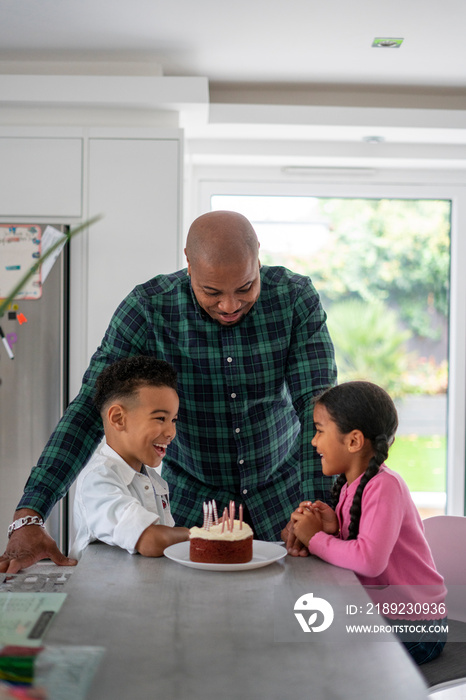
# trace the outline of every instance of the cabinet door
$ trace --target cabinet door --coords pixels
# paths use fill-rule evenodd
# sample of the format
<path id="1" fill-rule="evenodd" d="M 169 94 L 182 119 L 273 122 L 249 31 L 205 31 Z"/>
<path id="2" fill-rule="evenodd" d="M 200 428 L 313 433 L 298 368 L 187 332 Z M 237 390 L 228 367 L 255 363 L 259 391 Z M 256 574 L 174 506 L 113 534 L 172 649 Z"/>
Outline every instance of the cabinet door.
<path id="1" fill-rule="evenodd" d="M 80 217 L 82 212 L 82 138 L 33 138 L 1 137 L 0 142 L 0 217 Z"/>
<path id="2" fill-rule="evenodd" d="M 180 187 L 179 154 L 180 144 L 177 139 L 111 139 L 91 138 L 90 142 L 89 169 L 89 210 L 91 215 L 103 214 L 104 218 L 90 229 L 88 240 L 88 358 L 92 355 L 102 338 L 112 314 L 120 302 L 135 286 L 160 273 L 173 272 L 178 266 Z"/>

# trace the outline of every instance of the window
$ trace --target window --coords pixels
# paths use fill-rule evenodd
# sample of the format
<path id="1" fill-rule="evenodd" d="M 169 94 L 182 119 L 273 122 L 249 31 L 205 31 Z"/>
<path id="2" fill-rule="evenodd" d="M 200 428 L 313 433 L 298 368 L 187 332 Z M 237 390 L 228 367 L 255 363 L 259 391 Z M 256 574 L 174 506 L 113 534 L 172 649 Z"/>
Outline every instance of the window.
<path id="1" fill-rule="evenodd" d="M 313 279 L 328 314 L 328 323 L 336 348 L 340 382 L 361 375 L 386 387 L 397 403 L 400 420 L 397 440 L 390 453 L 388 464 L 404 476 L 423 517 L 440 512 L 464 513 L 464 371 L 464 361 L 455 360 L 464 352 L 464 319 L 458 311 L 458 301 L 464 294 L 464 282 L 459 274 L 458 249 L 465 245 L 455 235 L 455 223 L 462 218 L 463 188 L 446 193 L 445 188 L 376 186 L 354 187 L 271 183 L 203 182 L 203 209 L 230 209 L 242 212 L 253 222 L 261 243 L 261 261 L 266 264 L 282 264 Z"/>

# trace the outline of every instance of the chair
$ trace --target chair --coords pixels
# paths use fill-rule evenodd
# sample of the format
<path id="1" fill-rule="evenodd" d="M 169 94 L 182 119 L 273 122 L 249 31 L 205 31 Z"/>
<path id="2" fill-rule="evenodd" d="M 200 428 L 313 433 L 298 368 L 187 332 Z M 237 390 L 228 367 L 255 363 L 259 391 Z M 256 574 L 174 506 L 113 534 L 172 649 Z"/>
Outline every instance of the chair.
<path id="1" fill-rule="evenodd" d="M 466 683 L 466 517 L 442 515 L 427 518 L 423 521 L 426 538 L 430 546 L 436 567 L 444 578 L 448 591 L 446 601 L 448 613 L 449 634 L 447 643 L 439 657 L 419 667 L 430 688 L 432 700 L 437 700 L 453 698 L 452 692 L 462 693 L 461 686 Z M 456 698 L 464 697 L 457 693 Z"/>
<path id="2" fill-rule="evenodd" d="M 432 688 L 428 696 L 429 700 L 466 700 L 466 679 L 459 679 L 440 684 Z"/>
<path id="3" fill-rule="evenodd" d="M 442 515 L 428 518 L 423 521 L 426 538 L 428 542 L 438 571 L 443 575 L 448 591 L 447 601 L 448 616 L 455 620 L 460 620 L 466 623 L 466 517 Z"/>

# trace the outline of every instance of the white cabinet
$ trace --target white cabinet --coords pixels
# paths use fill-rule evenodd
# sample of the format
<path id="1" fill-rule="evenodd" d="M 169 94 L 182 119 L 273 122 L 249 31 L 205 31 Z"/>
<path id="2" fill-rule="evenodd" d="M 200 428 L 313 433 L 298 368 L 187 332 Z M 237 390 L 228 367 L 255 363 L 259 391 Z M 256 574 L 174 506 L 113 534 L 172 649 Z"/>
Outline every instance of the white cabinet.
<path id="1" fill-rule="evenodd" d="M 180 202 L 180 138 L 89 138 L 89 169 L 88 184 L 90 217 L 101 213 L 104 218 L 90 228 L 88 236 L 87 329 L 87 353 L 89 358 L 100 343 L 112 314 L 122 299 L 132 288 L 159 273 L 166 273 L 178 269 Z"/>
<path id="2" fill-rule="evenodd" d="M 182 171 L 182 133 L 178 128 L 140 127 L 0 127 L 0 221 L 28 219 L 36 223 L 43 221 L 67 224 L 73 228 L 95 215 L 102 214 L 101 220 L 72 240 L 70 250 L 70 394 L 74 397 L 90 357 L 100 343 L 113 313 L 120 302 L 133 287 L 160 273 L 171 272 L 179 268 Z"/>
<path id="3" fill-rule="evenodd" d="M 0 137 L 0 217 L 82 217 L 82 176 L 83 142 L 82 138 L 35 138 Z"/>

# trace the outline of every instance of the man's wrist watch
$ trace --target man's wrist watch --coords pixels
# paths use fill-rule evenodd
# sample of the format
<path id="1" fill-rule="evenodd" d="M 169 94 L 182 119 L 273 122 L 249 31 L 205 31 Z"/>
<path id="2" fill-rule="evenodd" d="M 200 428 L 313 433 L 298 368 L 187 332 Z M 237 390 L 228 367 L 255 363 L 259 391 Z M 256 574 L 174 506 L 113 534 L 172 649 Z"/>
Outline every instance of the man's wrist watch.
<path id="1" fill-rule="evenodd" d="M 14 531 L 28 525 L 38 525 L 43 528 L 45 527 L 43 519 L 39 516 L 26 516 L 16 520 L 9 526 L 8 531 L 8 540 Z"/>

